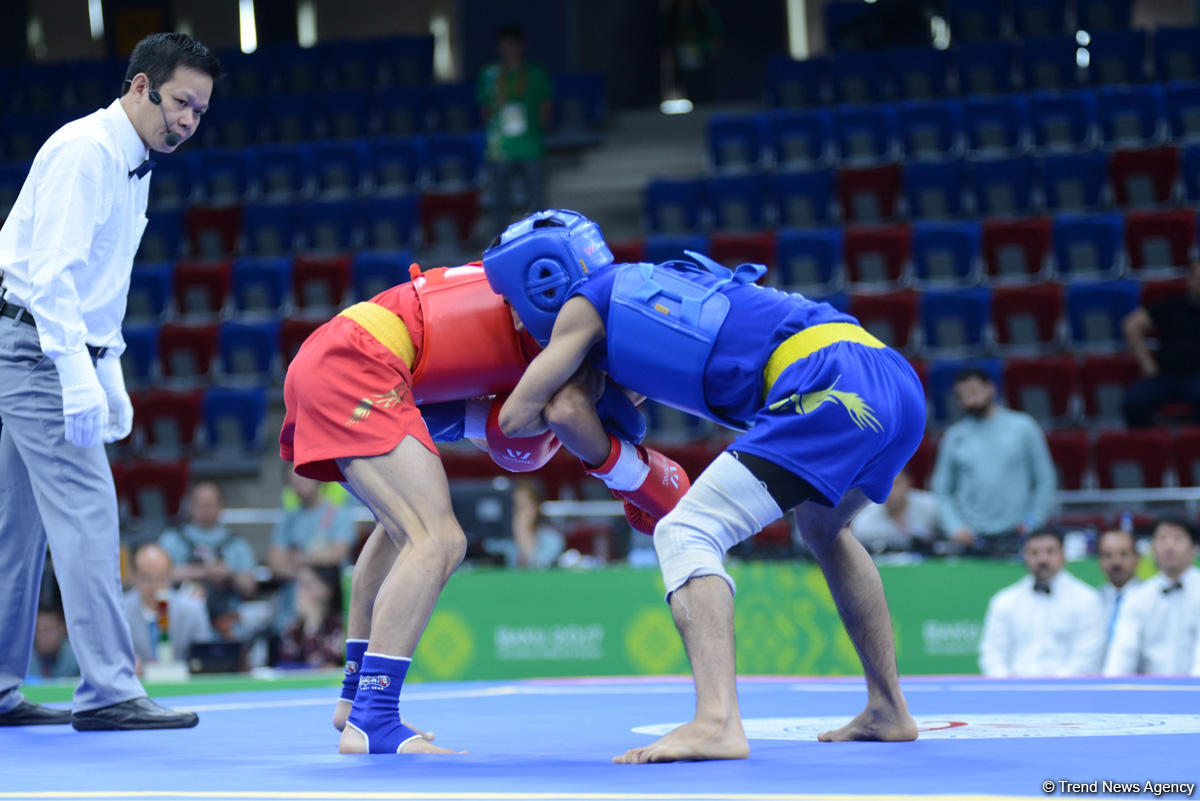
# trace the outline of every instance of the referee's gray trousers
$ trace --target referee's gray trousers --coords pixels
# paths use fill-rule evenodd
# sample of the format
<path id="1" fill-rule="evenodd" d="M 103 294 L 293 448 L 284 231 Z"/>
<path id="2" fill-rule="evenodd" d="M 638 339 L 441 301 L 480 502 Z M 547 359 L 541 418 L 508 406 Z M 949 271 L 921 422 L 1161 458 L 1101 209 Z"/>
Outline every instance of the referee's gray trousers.
<path id="1" fill-rule="evenodd" d="M 0 713 L 10 710 L 23 699 L 19 690 L 30 664 L 41 578 L 48 541 L 62 598 L 70 643 L 81 669 L 82 679 L 74 695 L 74 710 L 86 711 L 146 695 L 135 673 L 131 636 L 121 603 L 118 507 L 112 475 L 102 444 L 82 450 L 65 440 L 60 383 L 53 362 L 42 353 L 35 327 L 9 318 L 0 318 Z"/>

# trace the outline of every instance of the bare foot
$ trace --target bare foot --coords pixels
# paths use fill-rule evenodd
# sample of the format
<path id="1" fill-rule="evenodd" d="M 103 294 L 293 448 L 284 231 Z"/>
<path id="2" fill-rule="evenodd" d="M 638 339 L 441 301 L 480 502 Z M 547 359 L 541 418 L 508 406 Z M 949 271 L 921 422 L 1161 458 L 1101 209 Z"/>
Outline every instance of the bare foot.
<path id="1" fill-rule="evenodd" d="M 825 742 L 869 741 L 912 741 L 917 739 L 918 729 L 915 721 L 906 709 L 875 709 L 868 707 L 845 726 L 819 734 L 818 741 Z"/>
<path id="2" fill-rule="evenodd" d="M 343 699 L 339 699 L 335 707 L 333 718 L 333 726 L 339 731 L 344 731 L 349 716 L 352 709 L 352 703 Z M 402 723 L 410 728 L 421 736 L 424 740 L 432 742 L 436 735 L 432 732 L 426 732 L 419 729 L 402 719 Z"/>
<path id="3" fill-rule="evenodd" d="M 639 764 L 684 761 L 696 761 L 726 759 L 746 759 L 749 754 L 749 747 L 740 719 L 736 718 L 722 726 L 694 721 L 675 729 L 648 746 L 631 749 L 624 754 L 613 759 L 615 764 Z"/>
<path id="4" fill-rule="evenodd" d="M 408 740 L 402 745 L 398 753 L 407 754 L 425 753 L 446 754 L 465 754 L 466 751 L 454 751 L 436 746 L 430 742 L 433 738 L 433 734 L 422 732 L 414 728 L 413 730 L 422 736 Z M 343 729 L 339 744 L 339 753 L 346 754 L 363 754 L 368 753 L 367 743 L 362 733 L 352 727 L 348 726 Z"/>

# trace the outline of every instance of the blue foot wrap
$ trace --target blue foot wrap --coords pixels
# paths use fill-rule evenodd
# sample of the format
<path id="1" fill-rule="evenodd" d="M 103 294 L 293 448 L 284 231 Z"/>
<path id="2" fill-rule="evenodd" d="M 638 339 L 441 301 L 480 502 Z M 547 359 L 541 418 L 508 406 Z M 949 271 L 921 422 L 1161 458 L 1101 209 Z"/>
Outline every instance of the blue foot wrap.
<path id="1" fill-rule="evenodd" d="M 362 659 L 358 689 L 347 725 L 360 732 L 367 741 L 368 754 L 396 754 L 405 743 L 421 735 L 402 722 L 399 712 L 399 697 L 404 679 L 411 662 L 411 658 L 393 657 L 367 652 Z"/>
<path id="2" fill-rule="evenodd" d="M 352 639 L 346 639 L 346 656 L 343 682 L 340 699 L 353 703 L 357 690 L 361 664 L 368 645 L 368 640 Z"/>

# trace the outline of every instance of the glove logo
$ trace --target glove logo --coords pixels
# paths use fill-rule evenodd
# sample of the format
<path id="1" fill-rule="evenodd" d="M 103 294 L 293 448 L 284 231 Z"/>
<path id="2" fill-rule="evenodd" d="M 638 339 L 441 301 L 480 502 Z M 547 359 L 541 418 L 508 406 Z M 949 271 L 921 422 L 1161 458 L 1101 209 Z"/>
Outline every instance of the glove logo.
<path id="1" fill-rule="evenodd" d="M 674 464 L 669 464 L 663 477 L 661 482 L 663 486 L 667 486 L 668 484 L 675 489 L 679 489 L 679 475 L 678 477 L 679 468 Z"/>
<path id="2" fill-rule="evenodd" d="M 385 675 L 376 675 L 374 676 L 362 675 L 359 681 L 359 690 L 386 690 L 390 685 L 391 681 L 389 676 Z"/>
<path id="3" fill-rule="evenodd" d="M 520 463 L 530 463 L 532 460 L 532 452 L 528 451 L 517 451 L 511 448 L 507 448 L 506 453 L 509 458 Z"/>

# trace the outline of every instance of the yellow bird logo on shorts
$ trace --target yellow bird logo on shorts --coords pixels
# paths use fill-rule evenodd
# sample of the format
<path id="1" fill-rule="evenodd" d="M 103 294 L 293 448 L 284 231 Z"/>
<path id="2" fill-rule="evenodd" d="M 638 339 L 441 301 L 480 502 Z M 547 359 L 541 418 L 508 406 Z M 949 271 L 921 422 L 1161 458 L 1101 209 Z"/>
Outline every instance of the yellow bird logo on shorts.
<path id="1" fill-rule="evenodd" d="M 777 411 L 793 403 L 797 414 L 811 413 L 826 402 L 840 403 L 846 410 L 851 419 L 859 429 L 868 429 L 882 434 L 883 429 L 873 410 L 857 393 L 834 389 L 841 378 L 840 374 L 829 388 L 801 394 L 795 393 L 770 405 L 768 410 Z"/>
<path id="2" fill-rule="evenodd" d="M 401 384 L 388 392 L 361 399 L 344 425 L 347 427 L 351 427 L 365 420 L 376 405 L 382 408 L 390 408 L 407 401 L 409 395 L 407 384 Z"/>

